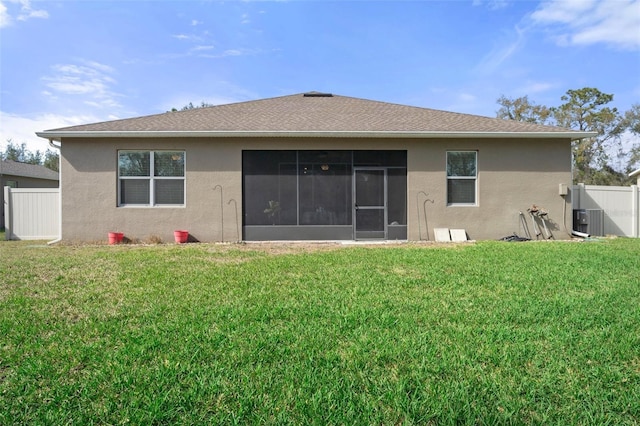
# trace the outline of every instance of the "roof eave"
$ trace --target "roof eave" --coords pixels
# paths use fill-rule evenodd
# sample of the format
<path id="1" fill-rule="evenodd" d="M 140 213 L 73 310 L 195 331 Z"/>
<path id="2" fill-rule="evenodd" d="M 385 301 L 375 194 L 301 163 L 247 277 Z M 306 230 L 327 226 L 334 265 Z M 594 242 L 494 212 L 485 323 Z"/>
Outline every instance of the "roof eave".
<path id="1" fill-rule="evenodd" d="M 288 137 L 351 138 L 458 138 L 464 137 L 469 138 L 533 138 L 556 139 L 569 138 L 573 140 L 596 136 L 596 132 L 581 132 L 575 131 L 557 132 L 485 132 L 435 131 L 46 131 L 36 132 L 37 136 L 47 139 L 61 142 L 63 138 L 130 138 L 161 137 L 165 138 L 176 137 L 214 137 L 218 138 L 253 137 Z"/>

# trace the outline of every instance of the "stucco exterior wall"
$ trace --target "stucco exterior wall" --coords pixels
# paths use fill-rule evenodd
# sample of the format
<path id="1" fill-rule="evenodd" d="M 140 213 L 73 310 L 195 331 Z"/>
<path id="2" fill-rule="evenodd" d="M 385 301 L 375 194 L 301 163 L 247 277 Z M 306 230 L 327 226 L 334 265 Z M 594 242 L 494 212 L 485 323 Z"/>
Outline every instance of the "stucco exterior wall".
<path id="1" fill-rule="evenodd" d="M 527 209 L 533 204 L 548 210 L 548 226 L 556 239 L 566 239 L 570 237 L 564 230 L 563 209 L 567 222 L 567 229 L 571 228 L 571 205 L 569 196 L 564 198 L 559 195 L 559 184 L 571 185 L 571 157 L 569 140 L 516 140 L 500 139 L 496 140 L 435 140 L 425 144 L 417 143 L 412 145 L 408 157 L 408 209 L 409 219 L 408 240 L 418 240 L 422 230 L 422 239 L 426 239 L 424 211 L 425 206 L 430 240 L 434 239 L 433 228 L 457 228 L 466 230 L 469 238 L 477 240 L 496 239 L 516 233 L 524 237 L 518 214 L 521 210 L 525 214 L 533 239 L 535 237 Z M 478 181 L 477 206 L 447 206 L 446 181 L 446 154 L 447 150 L 478 150 Z M 431 202 L 423 203 L 426 198 L 421 191 L 427 194 Z M 421 222 L 418 226 L 418 214 Z"/>
<path id="2" fill-rule="evenodd" d="M 122 232 L 131 240 L 150 241 L 160 239 L 165 242 L 173 242 L 173 230 L 188 230 L 192 239 L 203 241 L 237 241 L 241 216 L 241 153 L 234 143 L 189 139 L 130 139 L 70 140 L 66 139 L 62 141 L 61 158 L 62 226 L 62 240 L 98 241 L 107 239 L 108 232 Z M 121 149 L 159 150 L 185 150 L 186 178 L 185 207 L 117 207 L 117 152 Z M 237 205 L 237 216 L 234 203 L 233 199 Z"/>
<path id="3" fill-rule="evenodd" d="M 166 242 L 173 242 L 173 230 L 187 229 L 194 240 L 203 241 L 238 241 L 242 234 L 242 150 L 305 149 L 339 150 L 380 149 L 407 150 L 408 164 L 408 236 L 409 240 L 434 239 L 433 227 L 464 228 L 471 239 L 496 239 L 519 231 L 518 213 L 535 204 L 548 210 L 553 234 L 557 239 L 569 237 L 563 231 L 563 203 L 567 203 L 567 220 L 571 220 L 570 200 L 558 196 L 558 184 L 571 184 L 570 140 L 541 140 L 375 139 L 353 139 L 241 138 L 221 140 L 204 138 L 164 139 L 67 139 L 62 140 L 61 161 L 62 214 L 62 239 L 70 241 L 105 241 L 109 231 L 123 232 L 127 238 L 145 241 L 158 238 Z M 184 150 L 186 154 L 186 202 L 184 207 L 117 207 L 117 153 L 118 149 L 143 150 Z M 471 207 L 446 206 L 446 150 L 478 150 L 478 205 Z M 424 220 L 423 205 L 426 205 L 428 236 Z M 422 192 L 435 202 L 423 204 L 425 198 Z"/>

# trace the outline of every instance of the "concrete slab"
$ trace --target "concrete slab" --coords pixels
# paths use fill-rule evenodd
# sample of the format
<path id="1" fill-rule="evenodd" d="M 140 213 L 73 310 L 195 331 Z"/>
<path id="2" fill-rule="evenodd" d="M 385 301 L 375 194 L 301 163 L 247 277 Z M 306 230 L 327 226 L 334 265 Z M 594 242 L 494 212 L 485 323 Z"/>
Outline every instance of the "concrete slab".
<path id="1" fill-rule="evenodd" d="M 456 242 L 462 242 L 467 241 L 467 237 L 466 230 L 464 229 L 450 229 L 450 231 L 451 241 Z"/>
<path id="2" fill-rule="evenodd" d="M 449 233 L 449 228 L 434 228 L 434 233 L 436 242 L 450 242 L 451 240 L 450 231 Z"/>

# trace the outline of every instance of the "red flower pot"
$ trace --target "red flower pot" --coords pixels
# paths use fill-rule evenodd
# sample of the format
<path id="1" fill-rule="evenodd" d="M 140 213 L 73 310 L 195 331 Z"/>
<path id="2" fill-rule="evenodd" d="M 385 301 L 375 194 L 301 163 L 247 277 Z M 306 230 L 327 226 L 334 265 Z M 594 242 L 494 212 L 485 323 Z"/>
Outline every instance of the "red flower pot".
<path id="1" fill-rule="evenodd" d="M 110 245 L 117 244 L 121 243 L 125 234 L 118 232 L 109 232 L 108 235 L 109 243 Z"/>
<path id="2" fill-rule="evenodd" d="M 175 242 L 178 243 L 186 243 L 188 239 L 189 233 L 188 231 L 180 230 L 175 230 L 174 233 Z"/>

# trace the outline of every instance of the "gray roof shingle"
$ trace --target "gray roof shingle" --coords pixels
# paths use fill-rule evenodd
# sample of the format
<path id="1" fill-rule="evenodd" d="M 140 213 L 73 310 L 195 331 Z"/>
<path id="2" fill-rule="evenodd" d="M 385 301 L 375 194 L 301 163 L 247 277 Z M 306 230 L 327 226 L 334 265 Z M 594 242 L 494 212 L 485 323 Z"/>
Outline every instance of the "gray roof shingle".
<path id="1" fill-rule="evenodd" d="M 0 163 L 0 174 L 13 176 L 35 178 L 49 180 L 59 180 L 58 172 L 49 169 L 41 165 L 36 165 L 12 161 L 10 160 L 2 160 Z"/>
<path id="2" fill-rule="evenodd" d="M 371 133 L 382 132 L 449 133 L 559 133 L 573 132 L 563 128 L 444 111 L 336 95 L 325 95 L 315 92 L 305 93 L 187 110 L 48 130 L 37 134 L 43 137 L 59 135 L 71 136 L 75 133 L 98 132 L 262 132 L 357 132 Z"/>

